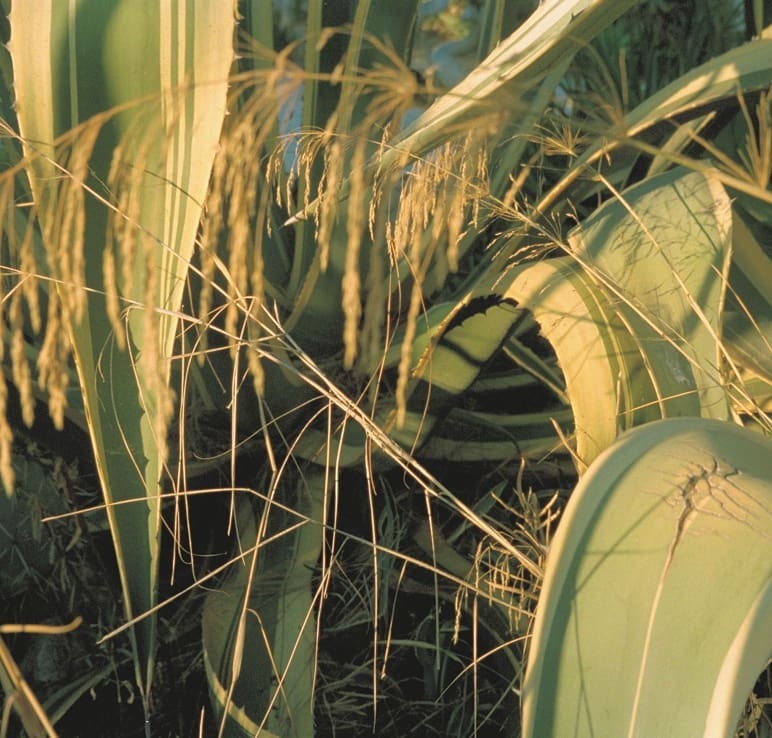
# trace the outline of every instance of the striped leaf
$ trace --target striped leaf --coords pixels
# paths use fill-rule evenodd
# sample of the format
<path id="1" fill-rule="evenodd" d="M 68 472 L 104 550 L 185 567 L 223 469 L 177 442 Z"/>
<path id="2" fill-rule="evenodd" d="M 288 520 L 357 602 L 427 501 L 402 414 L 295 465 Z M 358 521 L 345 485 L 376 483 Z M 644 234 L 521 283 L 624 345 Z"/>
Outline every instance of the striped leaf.
<path id="1" fill-rule="evenodd" d="M 565 176 L 562 183 L 571 183 L 602 159 L 612 154 L 610 166 L 604 166 L 605 176 L 617 185 L 626 180 L 641 151 L 653 156 L 651 174 L 677 163 L 704 170 L 712 167 L 708 162 L 686 157 L 683 151 L 719 109 L 730 101 L 735 102 L 739 93 L 748 95 L 768 88 L 772 72 L 772 34 L 764 38 L 758 38 L 710 60 L 664 87 L 627 114 L 618 128 L 603 132 L 577 159 Z M 746 180 L 741 181 L 730 173 L 719 170 L 724 185 L 736 186 L 756 197 L 764 198 L 769 204 L 771 196 L 761 187 Z M 603 189 L 602 184 L 591 182 L 572 187 L 574 202 L 580 201 Z M 562 184 L 551 191 L 539 208 L 544 213 L 564 191 Z M 655 134 L 659 127 L 664 132 L 661 139 Z M 672 126 L 682 123 L 674 133 Z"/>
<path id="2" fill-rule="evenodd" d="M 160 512 L 159 497 L 165 446 L 164 429 L 171 413 L 170 360 L 178 323 L 177 314 L 225 109 L 226 84 L 232 56 L 233 14 L 220 3 L 116 0 L 88 4 L 35 0 L 13 4 L 10 19 L 16 105 L 36 207 L 42 226 L 49 265 L 58 283 L 57 297 L 73 349 L 124 592 L 125 616 L 131 620 L 155 606 Z M 132 630 L 138 682 L 146 695 L 150 685 L 155 645 L 155 618 L 151 613 Z M 115 285 L 102 274 L 105 263 L 115 272 Z"/>

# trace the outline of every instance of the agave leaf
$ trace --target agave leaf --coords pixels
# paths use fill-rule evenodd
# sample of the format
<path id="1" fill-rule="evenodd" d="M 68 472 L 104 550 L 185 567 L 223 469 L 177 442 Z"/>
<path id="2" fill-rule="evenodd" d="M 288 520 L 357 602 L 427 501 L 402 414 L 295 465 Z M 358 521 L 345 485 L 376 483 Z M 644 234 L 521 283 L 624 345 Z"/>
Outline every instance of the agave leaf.
<path id="1" fill-rule="evenodd" d="M 567 59 L 573 56 L 579 48 L 635 4 L 636 0 L 609 2 L 605 0 L 558 0 L 552 3 L 542 3 L 531 17 L 502 42 L 459 84 L 439 99 L 420 117 L 409 126 L 395 146 L 395 151 L 384 158 L 384 165 L 388 167 L 391 157 L 398 159 L 405 150 L 418 157 L 435 148 L 446 140 L 449 134 L 465 121 L 474 120 L 485 106 L 485 102 L 513 90 L 522 96 L 529 89 L 537 87 L 542 78 Z"/>
<path id="2" fill-rule="evenodd" d="M 729 250 L 731 215 L 728 199 L 720 185 L 701 174 L 675 170 L 622 193 L 619 200 L 606 203 L 569 237 L 573 255 L 513 268 L 502 294 L 522 308 L 530 309 L 557 355 L 576 423 L 576 448 L 580 466 L 587 464 L 614 440 L 619 431 L 661 417 L 681 415 L 728 416 L 727 402 L 717 373 L 719 312 L 723 297 L 722 273 Z"/>
<path id="3" fill-rule="evenodd" d="M 325 499 L 324 472 L 301 481 L 296 488 L 297 498 L 283 501 L 295 511 L 290 516 L 275 508 L 267 508 L 259 527 L 248 502 L 241 502 L 238 509 L 238 533 L 244 560 L 235 562 L 233 571 L 222 587 L 209 593 L 204 605 L 202 628 L 205 669 L 214 705 L 221 720 L 221 735 L 238 737 L 261 735 L 288 738 L 311 738 L 313 734 L 313 698 L 316 633 L 312 580 L 323 542 L 322 516 Z"/>
<path id="4" fill-rule="evenodd" d="M 368 164 L 366 178 L 370 178 L 376 170 L 387 170 L 402 166 L 406 156 L 420 157 L 437 148 L 463 128 L 485 114 L 486 106 L 504 95 L 513 96 L 515 100 L 525 99 L 531 91 L 538 90 L 545 77 L 554 75 L 555 68 L 564 64 L 586 43 L 639 0 L 557 0 L 552 3 L 542 3 L 532 16 L 503 41 L 461 82 L 441 97 L 405 129 L 389 148 Z M 315 213 L 320 205 L 316 199 L 296 217 L 301 220 Z M 348 179 L 340 189 L 340 200 L 348 196 Z M 536 96 L 541 106 L 546 105 L 549 100 L 543 93 Z M 529 115 L 523 118 L 526 131 L 533 118 Z"/>
<path id="5" fill-rule="evenodd" d="M 566 428 L 572 424 L 573 414 L 570 408 L 559 408 L 532 413 L 485 413 L 454 408 L 447 414 L 421 451 L 422 459 L 439 459 L 456 462 L 479 461 L 503 461 L 523 458 L 536 459 L 560 450 L 561 442 L 555 431 L 554 423 Z"/>
<path id="6" fill-rule="evenodd" d="M 772 641 L 772 446 L 769 439 L 724 421 L 679 418 L 655 422 L 625 434 L 593 463 L 573 493 L 550 550 L 537 614 L 523 693 L 523 736 L 537 736 L 732 736 L 745 698 L 769 658 Z"/>
<path id="7" fill-rule="evenodd" d="M 742 217 L 735 212 L 733 236 L 732 268 L 730 272 L 730 288 L 727 298 L 727 312 L 724 317 L 724 331 L 729 355 L 742 366 L 768 382 L 772 382 L 772 302 L 769 292 L 769 286 L 772 282 L 772 261 Z"/>
<path id="8" fill-rule="evenodd" d="M 132 619 L 155 605 L 160 512 L 158 495 L 165 443 L 160 433 L 164 396 L 167 402 L 172 346 L 177 328 L 177 313 L 224 113 L 227 78 L 232 57 L 233 15 L 217 3 L 187 2 L 171 8 L 163 4 L 118 0 L 88 6 L 38 1 L 14 4 L 10 15 L 16 103 L 34 197 L 45 238 L 48 261 L 56 278 L 66 326 L 73 348 L 123 588 L 126 617 Z M 104 294 L 103 257 L 114 249 L 108 230 L 112 209 L 128 203 L 105 186 L 115 180 L 136 197 L 124 224 L 120 215 L 110 226 L 138 244 L 131 274 L 118 280 L 120 292 L 131 306 L 123 328 L 128 351 L 117 347 Z M 132 630 L 139 685 L 146 691 L 150 685 L 155 644 L 155 619 L 150 615 Z M 70 182 L 64 167 L 75 167 L 79 150 L 88 160 L 88 174 L 75 181 L 66 197 L 58 182 Z M 80 237 L 83 241 L 83 273 L 63 271 Z M 139 307 L 149 300 L 164 311 L 154 321 Z M 56 140 L 81 123 L 81 135 L 65 146 Z M 83 139 L 97 134 L 92 153 Z M 68 208 L 75 225 L 68 227 Z M 142 361 L 143 353 L 157 361 Z M 121 177 L 110 175 L 114 165 Z"/>
<path id="9" fill-rule="evenodd" d="M 625 117 L 624 128 L 628 136 L 635 136 L 655 124 L 665 120 L 693 114 L 721 100 L 736 98 L 738 92 L 746 93 L 767 88 L 772 70 L 772 38 L 764 39 L 758 38 L 714 58 L 690 71 L 650 97 Z"/>
<path id="10" fill-rule="evenodd" d="M 403 402 L 389 396 L 376 407 L 375 422 L 405 449 L 419 450 L 458 401 L 459 397 L 471 387 L 524 316 L 525 311 L 515 309 L 509 300 L 501 300 L 495 295 L 454 304 L 440 303 L 430 310 L 419 323 L 421 330 L 411 348 L 411 368 Z M 342 432 L 343 437 L 333 441 L 335 458 L 343 467 L 358 463 L 364 458 L 368 445 L 368 439 L 360 426 L 351 422 Z M 296 448 L 297 453 L 308 459 L 318 458 L 319 452 L 329 440 L 325 433 L 309 428 Z M 504 456 L 512 456 L 512 447 L 508 442 Z M 395 360 L 395 352 L 387 352 L 387 361 Z M 493 443 L 490 451 L 501 459 L 501 451 L 495 452 Z"/>
<path id="11" fill-rule="evenodd" d="M 562 2 L 540 9 L 459 85 L 441 98 L 368 164 L 365 180 L 377 171 L 403 166 L 406 155 L 421 156 L 436 148 L 458 132 L 459 126 L 468 125 L 486 110 L 487 103 L 503 93 L 522 101 L 529 114 L 513 116 L 514 126 L 528 127 L 550 99 L 551 89 L 560 79 L 555 67 L 568 62 L 572 54 L 588 39 L 632 3 L 607 3 L 602 2 Z M 407 391 L 407 408 L 383 409 L 383 426 L 404 445 L 413 448 L 423 443 L 457 396 L 471 384 L 498 350 L 515 323 L 510 308 L 482 301 L 471 307 L 463 300 L 453 308 L 454 315 L 464 313 L 463 327 L 451 326 L 452 320 L 443 321 L 432 337 L 431 345 L 412 372 Z M 507 149 L 507 163 L 500 171 L 515 167 L 522 153 L 522 139 L 511 134 L 517 145 Z M 313 293 L 326 300 L 337 293 L 323 287 L 321 280 Z M 350 195 L 349 180 L 341 187 L 338 199 L 343 203 Z M 300 220 L 315 212 L 319 205 L 319 200 L 312 202 Z M 355 438 L 352 445 L 364 444 L 364 438 Z M 357 453 L 353 450 L 346 458 L 356 459 Z M 314 315 L 323 314 L 318 304 Z M 347 440 L 346 445 L 350 451 L 352 443 Z"/>
<path id="12" fill-rule="evenodd" d="M 551 390 L 562 403 L 567 405 L 569 401 L 566 390 L 564 378 L 558 369 L 540 357 L 530 348 L 513 336 L 510 337 L 504 346 L 504 352 L 520 367 Z"/>
<path id="13" fill-rule="evenodd" d="M 541 328 L 541 332 L 554 348 L 565 379 L 566 391 L 574 414 L 577 452 L 578 458 L 586 464 L 616 437 L 621 414 L 621 399 L 618 395 L 618 377 L 635 373 L 622 368 L 625 355 L 634 357 L 634 353 L 618 342 L 625 337 L 623 327 L 601 296 L 569 259 L 556 259 L 537 263 L 519 272 L 507 290 L 507 295 L 515 300 L 520 307 L 530 309 Z"/>
<path id="14" fill-rule="evenodd" d="M 324 168 L 339 168 L 341 177 L 359 165 L 352 163 L 358 155 L 368 159 L 377 147 L 382 125 L 391 122 L 387 111 L 375 119 L 369 108 L 377 94 L 385 95 L 376 83 L 364 84 L 368 73 L 394 64 L 385 55 L 385 48 L 397 59 L 406 60 L 411 47 L 413 22 L 418 0 L 364 0 L 356 4 L 350 28 L 327 41 L 330 50 L 321 71 L 332 72 L 335 65 L 339 83 L 333 84 L 310 76 L 303 93 L 303 131 L 330 130 L 333 120 L 335 135 L 333 146 L 341 145 L 335 160 L 315 165 L 311 182 L 299 182 L 298 203 L 318 195 L 319 185 L 325 178 Z M 343 333 L 344 296 L 342 292 L 343 275 L 354 271 L 346 264 L 353 239 L 341 206 L 330 227 L 329 243 L 320 243 L 320 228 L 312 221 L 300 220 L 295 223 L 296 241 L 303 244 L 301 249 L 296 249 L 290 288 L 295 300 L 285 326 L 302 345 L 329 352 L 339 346 Z M 371 199 L 371 178 L 364 177 L 367 184 L 347 208 L 348 212 L 366 213 Z M 320 71 L 320 54 L 309 41 L 319 30 L 309 24 L 309 40 L 307 44 L 306 71 Z M 322 196 L 331 200 L 330 207 L 338 211 L 336 191 Z M 342 25 L 339 17 L 333 24 L 328 17 L 330 7 L 343 8 L 330 3 L 324 19 L 327 25 Z M 372 43 L 375 38 L 384 46 L 380 50 Z M 401 72 L 411 74 L 404 64 Z M 363 222 L 360 228 L 351 227 L 364 233 Z"/>
<path id="15" fill-rule="evenodd" d="M 486 111 L 486 105 L 504 93 L 522 101 L 526 113 L 511 116 L 513 129 L 506 128 L 506 137 L 515 143 L 506 147 L 505 162 L 494 175 L 496 181 L 517 166 L 526 139 L 513 134 L 529 128 L 548 103 L 563 67 L 579 47 L 634 2 L 610 3 L 599 0 L 565 1 L 540 9 L 489 56 L 464 82 L 441 98 L 391 144 L 371 158 L 363 180 L 370 182 L 376 171 L 388 172 L 390 167 L 404 167 L 404 155 L 421 156 L 434 149 Z M 382 408 L 378 420 L 402 445 L 412 448 L 423 443 L 442 414 L 496 352 L 513 323 L 507 315 L 498 320 L 498 307 L 491 314 L 477 318 L 467 312 L 465 331 L 469 338 L 445 336 L 438 340 L 445 324 L 432 334 L 432 349 L 414 370 L 407 392 L 409 417 L 405 417 L 405 408 Z M 330 241 L 329 264 L 322 269 L 322 249 L 316 241 L 316 227 L 306 216 L 316 212 L 321 200 L 315 200 L 303 216 L 293 219 L 297 240 L 304 245 L 295 251 L 292 284 L 296 284 L 293 310 L 283 325 L 304 348 L 313 347 L 328 355 L 339 346 L 342 329 L 341 287 L 349 245 L 346 220 L 339 212 Z M 349 81 L 367 50 L 366 39 L 370 23 L 376 24 L 385 6 L 380 2 L 359 4 L 352 29 L 350 53 L 342 60 L 342 123 L 356 123 L 345 103 L 353 86 Z M 353 428 L 346 436 L 344 454 L 353 464 L 364 448 L 364 436 Z M 318 433 L 309 432 L 303 442 L 301 454 L 312 458 L 324 440 Z M 304 90 L 304 116 L 310 115 L 322 87 L 315 82 Z M 340 212 L 351 193 L 347 179 L 336 194 Z M 309 34 L 315 32 L 321 11 L 314 3 L 309 12 Z M 472 349 L 472 362 L 464 358 L 468 340 L 482 343 Z M 448 341 L 462 340 L 462 350 L 448 349 Z M 407 53 L 404 43 L 398 43 L 390 36 L 398 53 Z M 451 309 L 456 313 L 467 309 L 463 301 Z M 319 70 L 319 60 L 315 58 L 313 70 L 306 64 L 306 72 Z M 484 322 L 489 335 L 483 336 L 478 327 Z M 414 8 L 407 2 L 404 7 L 406 18 Z M 317 117 L 313 121 L 318 127 L 327 122 Z M 405 287 L 403 278 L 392 281 Z M 348 206 L 361 209 L 358 202 Z"/>
<path id="16" fill-rule="evenodd" d="M 653 157 L 653 174 L 661 171 L 668 165 L 678 164 L 712 174 L 713 164 L 685 156 L 682 148 L 693 140 L 690 133 L 698 133 L 703 124 L 712 120 L 718 107 L 738 96 L 765 90 L 772 75 L 772 35 L 769 28 L 766 35 L 725 53 L 688 72 L 651 96 L 617 122 L 597 130 L 593 141 L 576 160 L 557 185 L 551 188 L 535 208 L 536 213 L 571 212 L 572 204 L 608 191 L 606 182 L 585 176 L 591 171 L 593 175 L 602 160 L 605 179 L 617 187 L 623 187 L 641 151 Z M 768 205 L 772 194 L 749 179 L 719 170 L 715 175 L 726 185 L 759 199 Z M 516 236 L 502 249 L 490 271 L 498 272 L 506 261 L 522 244 L 522 236 Z M 673 132 L 673 125 L 680 126 Z"/>
<path id="17" fill-rule="evenodd" d="M 684 415 L 726 418 L 729 410 L 719 374 L 719 313 L 723 299 L 723 279 L 730 250 L 732 214 L 726 193 L 718 182 L 704 175 L 677 169 L 649 180 L 604 205 L 569 237 L 572 255 L 515 267 L 492 285 L 481 279 L 474 294 L 452 307 L 443 302 L 427 315 L 414 350 L 423 349 L 410 374 L 403 418 L 399 408 L 384 407 L 379 421 L 393 438 L 409 448 L 421 448 L 463 392 L 467 391 L 530 311 L 557 354 L 576 426 L 576 452 L 581 470 L 623 430 L 661 417 Z M 352 427 L 344 442 L 346 463 L 354 463 L 364 451 L 365 436 Z M 439 429 L 431 454 L 452 453 L 455 430 L 446 439 Z M 512 444 L 493 439 L 488 452 L 499 458 L 512 454 Z M 548 435 L 541 433 L 531 451 L 544 447 Z M 309 435 L 307 442 L 316 449 L 324 442 Z M 513 418 L 500 422 L 501 427 L 517 427 Z"/>
<path id="18" fill-rule="evenodd" d="M 772 76 L 772 38 L 759 38 L 727 52 L 690 71 L 648 98 L 625 116 L 619 127 L 601 132 L 596 141 L 579 157 L 564 178 L 563 184 L 555 188 L 538 207 L 544 213 L 565 190 L 566 184 L 572 183 L 603 157 L 614 151 L 610 169 L 604 166 L 607 178 L 618 185 L 626 179 L 638 155 L 638 147 L 648 146 L 641 141 L 647 136 L 656 138 L 657 127 L 667 122 L 671 125 L 662 129 L 668 134 L 672 132 L 669 126 L 684 120 L 684 125 L 657 146 L 644 149 L 654 157 L 654 173 L 663 169 L 667 163 L 681 163 L 693 167 L 709 168 L 707 163 L 686 159 L 682 154 L 683 146 L 692 141 L 691 133 L 698 133 L 706 115 L 722 102 L 736 98 L 738 94 L 747 94 L 766 89 Z M 762 188 L 722 175 L 726 184 L 738 186 L 756 196 L 765 196 Z M 576 203 L 599 189 L 595 182 L 589 186 L 580 183 L 572 197 Z"/>
<path id="19" fill-rule="evenodd" d="M 569 239 L 573 252 L 615 295 L 618 301 L 615 307 L 631 321 L 641 319 L 663 334 L 665 341 L 678 348 L 683 369 L 669 366 L 671 377 L 679 384 L 683 384 L 683 375 L 692 372 L 703 414 L 720 418 L 727 417 L 726 399 L 718 378 L 720 311 L 723 305 L 725 286 L 722 277 L 728 269 L 733 220 L 730 201 L 722 186 L 712 177 L 682 169 L 675 169 L 632 188 L 593 214 Z M 672 395 L 679 394 L 671 382 Z"/>

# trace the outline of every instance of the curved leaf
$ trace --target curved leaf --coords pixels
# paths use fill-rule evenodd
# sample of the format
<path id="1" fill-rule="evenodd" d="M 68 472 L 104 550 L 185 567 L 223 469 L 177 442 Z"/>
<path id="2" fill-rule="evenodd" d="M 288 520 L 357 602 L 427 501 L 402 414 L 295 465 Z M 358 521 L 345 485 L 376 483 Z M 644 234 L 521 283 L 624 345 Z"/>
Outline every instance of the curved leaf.
<path id="1" fill-rule="evenodd" d="M 741 216 L 736 215 L 734 221 L 732 267 L 730 274 L 730 290 L 727 296 L 727 313 L 724 319 L 724 332 L 729 354 L 741 365 L 769 383 L 772 383 L 772 299 L 769 292 L 769 286 L 772 282 L 772 261 Z"/>
<path id="2" fill-rule="evenodd" d="M 573 493 L 549 553 L 523 691 L 523 735 L 527 738 L 602 736 L 732 736 L 745 698 L 771 655 L 772 629 L 772 444 L 769 439 L 729 423 L 714 420 L 681 418 L 658 421 L 627 433 L 593 463 Z"/>
<path id="3" fill-rule="evenodd" d="M 502 291 L 503 296 L 532 311 L 546 339 L 552 344 L 565 377 L 567 394 L 574 412 L 577 453 L 580 465 L 586 465 L 614 440 L 619 431 L 660 417 L 687 415 L 726 418 L 729 410 L 718 372 L 719 319 L 723 296 L 722 276 L 731 238 L 731 212 L 724 188 L 704 175 L 675 169 L 621 194 L 618 201 L 609 201 L 569 237 L 573 255 L 513 268 Z"/>
<path id="4" fill-rule="evenodd" d="M 716 178 L 678 168 L 629 189 L 601 208 L 569 237 L 573 253 L 614 296 L 616 309 L 631 323 L 643 321 L 678 350 L 681 368 L 670 366 L 670 373 L 677 384 L 684 384 L 681 375 L 692 372 L 704 415 L 727 418 L 726 398 L 719 382 L 719 326 L 725 286 L 722 276 L 727 270 L 731 244 L 733 219 L 729 197 Z M 678 388 L 671 383 L 672 393 L 677 394 Z"/>
<path id="5" fill-rule="evenodd" d="M 641 148 L 654 156 L 652 173 L 674 163 L 687 163 L 682 155 L 683 149 L 706 122 L 705 116 L 727 100 L 736 99 L 739 94 L 750 94 L 767 88 L 772 74 L 772 38 L 757 38 L 710 60 L 685 74 L 651 96 L 626 115 L 618 128 L 609 130 L 578 158 L 564 179 L 571 182 L 610 152 L 615 152 L 611 167 L 604 167 L 608 178 L 616 182 L 623 181 L 628 175 L 637 157 L 636 149 Z M 683 120 L 684 124 L 656 148 L 648 148 L 642 139 L 664 123 L 675 124 Z M 770 195 L 757 185 L 732 178 L 732 184 L 756 196 L 765 196 L 768 203 Z M 593 190 L 597 191 L 597 183 L 586 187 L 580 184 L 581 194 L 576 200 L 587 198 Z M 690 165 L 708 167 L 708 163 L 692 159 Z M 562 188 L 556 188 L 547 198 L 552 201 Z M 671 130 L 669 125 L 664 131 L 668 134 Z"/>

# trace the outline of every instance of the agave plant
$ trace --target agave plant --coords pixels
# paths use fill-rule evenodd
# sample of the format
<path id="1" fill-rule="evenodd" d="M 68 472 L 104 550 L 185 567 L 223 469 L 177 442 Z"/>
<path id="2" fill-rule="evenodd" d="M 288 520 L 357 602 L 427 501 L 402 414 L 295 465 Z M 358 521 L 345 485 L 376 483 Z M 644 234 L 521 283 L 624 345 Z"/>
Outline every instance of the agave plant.
<path id="1" fill-rule="evenodd" d="M 378 727 L 379 680 L 387 678 L 399 594 L 428 576 L 434 615 L 422 616 L 410 640 L 435 703 L 469 675 L 475 686 L 488 661 L 504 653 L 506 695 L 483 705 L 477 689 L 471 716 L 451 713 L 442 730 L 465 736 L 505 710 L 507 731 L 518 735 L 515 695 L 524 670 L 523 645 L 544 565 L 546 542 L 513 525 L 534 512 L 509 510 L 502 497 L 520 470 L 517 501 L 528 501 L 522 474 L 548 492 L 570 485 L 624 430 L 661 418 L 690 415 L 729 423 L 739 417 L 768 434 L 770 304 L 765 286 L 768 264 L 771 47 L 769 29 L 650 95 L 632 110 L 590 108 L 574 89 L 576 110 L 568 115 L 563 103 L 572 58 L 636 2 L 572 0 L 544 3 L 523 23 L 507 3 L 482 3 L 475 68 L 450 91 L 410 70 L 419 0 L 363 0 L 352 6 L 311 0 L 302 15 L 290 4 L 239 3 L 233 15 L 214 2 L 182 2 L 175 13 L 156 3 L 115 0 L 99 6 L 15 3 L 9 16 L 14 109 L 4 109 L 3 232 L 7 368 L 19 390 L 25 423 L 34 420 L 34 378 L 60 425 L 67 409 L 90 433 L 118 567 L 136 674 L 148 722 L 158 627 L 158 573 L 163 497 L 175 546 L 182 556 L 185 506 L 197 495 L 195 473 L 218 467 L 227 480 L 232 558 L 194 578 L 208 590 L 202 610 L 203 663 L 220 735 L 311 736 L 326 699 L 316 666 L 333 602 L 346 590 L 348 548 L 364 551 L 369 572 L 360 606 L 369 625 L 368 688 L 353 708 Z M 471 620 L 471 663 L 442 667 L 457 656 L 440 620 L 441 600 L 456 593 L 455 622 Z M 471 490 L 483 475 L 509 480 L 475 499 Z M 6 486 L 13 489 L 8 428 L 2 435 Z M 350 531 L 340 509 L 360 508 L 364 525 Z M 498 643 L 489 654 L 477 653 L 477 627 Z M 80 392 L 66 394 L 71 351 Z M 458 487 L 446 467 L 475 469 Z M 244 482 L 243 464 L 261 469 Z M 342 684 L 359 684 L 358 666 Z"/>

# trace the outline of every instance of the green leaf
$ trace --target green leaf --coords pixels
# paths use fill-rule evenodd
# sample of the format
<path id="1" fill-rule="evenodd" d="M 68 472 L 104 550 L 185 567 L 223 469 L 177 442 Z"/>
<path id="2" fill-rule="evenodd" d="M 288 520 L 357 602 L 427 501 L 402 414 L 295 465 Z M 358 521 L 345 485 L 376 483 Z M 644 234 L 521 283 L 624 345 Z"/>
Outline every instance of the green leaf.
<path id="1" fill-rule="evenodd" d="M 17 110 L 33 192 L 61 307 L 61 316 L 71 339 L 123 587 L 126 616 L 131 620 L 155 606 L 160 509 L 159 495 L 166 442 L 161 434 L 169 414 L 170 360 L 178 323 L 178 310 L 225 109 L 227 78 L 232 57 L 233 14 L 216 2 L 180 2 L 173 5 L 122 0 L 89 5 L 35 1 L 14 4 L 9 18 Z M 138 681 L 145 694 L 150 686 L 155 646 L 155 617 L 151 614 L 132 629 Z M 105 253 L 118 263 L 116 281 L 125 312 L 119 337 L 112 332 L 119 317 L 108 318 L 114 304 L 104 294 L 112 289 L 103 275 Z"/>
<path id="2" fill-rule="evenodd" d="M 504 298 L 532 311 L 545 338 L 552 344 L 565 378 L 567 395 L 574 413 L 577 457 L 582 469 L 615 439 L 619 431 L 662 417 L 686 415 L 726 418 L 729 410 L 719 374 L 719 318 L 723 297 L 723 279 L 731 234 L 731 211 L 728 198 L 718 182 L 701 174 L 674 170 L 628 190 L 599 209 L 569 236 L 572 255 L 512 268 L 501 289 Z"/>
<path id="3" fill-rule="evenodd" d="M 769 439 L 727 422 L 684 418 L 663 420 L 629 432 L 597 458 L 575 490 L 551 546 L 533 634 L 523 695 L 523 736 L 543 738 L 570 736 L 732 736 L 744 702 L 769 657 L 772 638 L 772 444 Z"/>
<path id="4" fill-rule="evenodd" d="M 205 666 L 212 699 L 221 722 L 221 734 L 235 737 L 261 735 L 288 738 L 311 738 L 313 734 L 313 698 L 316 628 L 312 580 L 323 542 L 322 518 L 325 499 L 325 477 L 323 471 L 299 482 L 294 490 L 283 481 L 281 507 L 268 504 L 258 525 L 248 501 L 239 503 L 237 526 L 240 548 L 245 558 L 234 563 L 232 572 L 221 588 L 210 592 L 204 604 L 202 628 Z"/>
<path id="5" fill-rule="evenodd" d="M 554 349 L 565 379 L 566 391 L 575 422 L 576 450 L 579 460 L 585 465 L 616 438 L 622 418 L 622 400 L 619 394 L 620 376 L 630 380 L 639 374 L 637 368 L 625 364 L 625 359 L 637 359 L 622 324 L 614 314 L 603 295 L 569 257 L 535 263 L 517 271 L 505 294 L 523 309 L 529 309 L 540 326 L 541 333 Z"/>
<path id="6" fill-rule="evenodd" d="M 531 92 L 539 89 L 546 76 L 552 79 L 556 67 L 566 63 L 586 43 L 639 0 L 558 0 L 552 3 L 542 3 L 533 15 L 495 48 L 469 75 L 450 91 L 443 95 L 393 141 L 388 149 L 369 163 L 366 177 L 370 178 L 376 170 L 388 170 L 396 166 L 401 168 L 407 158 L 421 157 L 440 146 L 458 133 L 459 129 L 474 123 L 489 110 L 497 108 L 503 95 L 519 102 L 527 99 Z M 524 126 L 506 130 L 510 134 L 528 132 L 535 118 L 520 111 Z M 320 203 L 317 199 L 304 209 L 302 217 L 306 218 L 316 212 Z M 542 108 L 550 101 L 542 89 L 535 99 Z M 517 143 L 518 157 L 508 157 L 507 164 L 513 167 L 523 150 Z M 348 179 L 340 191 L 340 200 L 348 197 Z M 552 80 L 557 85 L 559 77 Z M 530 107 L 526 101 L 525 111 Z"/>
<path id="7" fill-rule="evenodd" d="M 735 212 L 733 227 L 733 243 L 732 266 L 729 279 L 730 289 L 727 298 L 727 310 L 724 316 L 723 327 L 729 354 L 735 361 L 761 378 L 772 383 L 772 299 L 769 292 L 769 286 L 772 282 L 772 261 L 744 220 Z"/>
<path id="8" fill-rule="evenodd" d="M 392 67 L 395 63 L 384 51 L 388 48 L 396 58 L 404 61 L 409 53 L 417 0 L 362 0 L 356 4 L 349 28 L 329 37 L 322 52 L 311 43 L 322 32 L 316 23 L 338 26 L 343 25 L 339 17 L 329 18 L 332 7 L 339 13 L 346 5 L 317 3 L 320 16 L 324 5 L 324 19 L 309 16 L 305 69 L 310 75 L 304 86 L 302 131 L 323 130 L 334 131 L 331 151 L 341 145 L 334 158 L 315 163 L 309 183 L 299 176 L 298 203 L 319 196 L 328 200 L 334 213 L 329 231 L 329 244 L 320 242 L 320 227 L 312 221 L 301 220 L 295 223 L 296 241 L 303 246 L 296 249 L 290 288 L 295 300 L 285 326 L 302 345 L 313 347 L 316 353 L 339 346 L 343 333 L 344 298 L 342 288 L 352 238 L 337 189 L 322 195 L 318 188 L 333 167 L 343 178 L 356 166 L 356 158 L 370 159 L 379 146 L 378 138 L 383 134 L 381 127 L 391 117 L 390 113 L 373 114 L 374 97 L 385 98 L 394 91 L 383 87 L 383 80 L 367 80 L 370 73 Z M 349 216 L 355 210 L 366 213 L 373 193 L 368 185 L 345 211 Z M 316 79 L 319 71 L 331 73 L 336 82 Z M 399 71 L 410 76 L 409 70 L 404 63 Z M 378 49 L 375 39 L 383 46 Z"/>
<path id="9" fill-rule="evenodd" d="M 729 200 L 721 184 L 704 174 L 678 169 L 656 176 L 610 200 L 569 236 L 571 255 L 517 266 L 492 286 L 481 280 L 472 296 L 453 307 L 444 302 L 428 312 L 412 357 L 422 351 L 410 374 L 404 423 L 400 426 L 398 412 L 385 407 L 380 418 L 385 429 L 403 446 L 419 448 L 436 432 L 438 436 L 426 453 L 444 458 L 455 450 L 454 437 L 465 423 L 480 435 L 479 417 L 471 426 L 456 413 L 446 437 L 440 423 L 458 399 L 469 388 L 530 311 L 540 326 L 541 333 L 554 348 L 565 380 L 565 393 L 574 414 L 577 462 L 581 471 L 625 429 L 663 417 L 683 416 L 728 417 L 728 405 L 718 369 L 720 316 L 733 221 Z M 541 428 L 540 432 L 525 432 L 523 447 L 533 453 L 555 443 L 554 435 L 543 432 L 549 419 L 543 415 L 536 418 L 501 418 L 490 426 L 497 429 L 485 451 L 485 458 L 504 458 L 513 454 L 512 443 L 501 440 L 503 429 Z M 344 463 L 355 463 L 364 451 L 365 435 L 350 431 L 345 441 Z M 306 441 L 317 449 L 324 439 L 310 440 Z M 386 359 L 395 360 L 395 350 Z"/>
<path id="10" fill-rule="evenodd" d="M 496 47 L 475 70 L 433 105 L 405 131 L 393 152 L 383 158 L 386 167 L 391 159 L 399 159 L 406 150 L 413 155 L 422 155 L 443 143 L 458 126 L 475 119 L 486 106 L 498 96 L 515 93 L 517 97 L 523 96 L 528 90 L 537 89 L 542 79 L 562 63 L 571 58 L 583 45 L 635 4 L 636 0 L 613 2 L 606 0 L 560 0 L 552 3 L 543 3 L 532 16 Z"/>
<path id="11" fill-rule="evenodd" d="M 665 376 L 669 381 L 659 387 L 663 398 L 679 396 L 685 388 L 684 376 L 693 375 L 702 415 L 726 419 L 728 410 L 718 371 L 720 313 L 724 300 L 724 280 L 729 264 L 733 217 L 729 197 L 715 177 L 678 168 L 629 189 L 597 211 L 570 236 L 569 241 L 574 255 L 613 296 L 616 308 L 635 330 L 635 323 L 645 323 L 662 337 L 661 343 L 676 349 L 678 360 L 651 356 L 658 379 Z"/>

